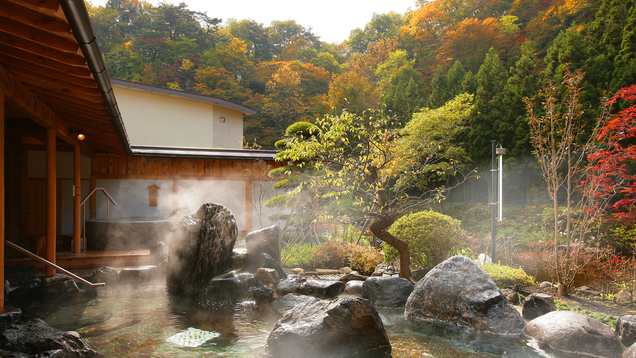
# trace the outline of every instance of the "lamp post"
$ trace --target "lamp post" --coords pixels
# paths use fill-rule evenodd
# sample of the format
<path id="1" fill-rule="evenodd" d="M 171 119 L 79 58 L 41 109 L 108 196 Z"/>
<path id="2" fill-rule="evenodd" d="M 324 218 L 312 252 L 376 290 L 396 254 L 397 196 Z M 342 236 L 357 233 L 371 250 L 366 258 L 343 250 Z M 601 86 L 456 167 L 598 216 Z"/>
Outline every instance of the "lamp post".
<path id="1" fill-rule="evenodd" d="M 499 147 L 496 146 L 502 142 L 495 140 L 491 140 L 492 146 L 492 170 L 491 168 L 492 178 L 491 182 L 492 186 L 490 203 L 491 207 L 491 236 L 492 244 L 491 259 L 493 263 L 496 263 L 496 227 L 497 221 L 501 222 L 503 220 L 502 205 L 502 197 L 503 175 L 502 173 L 503 161 L 502 157 L 506 152 L 505 148 Z"/>

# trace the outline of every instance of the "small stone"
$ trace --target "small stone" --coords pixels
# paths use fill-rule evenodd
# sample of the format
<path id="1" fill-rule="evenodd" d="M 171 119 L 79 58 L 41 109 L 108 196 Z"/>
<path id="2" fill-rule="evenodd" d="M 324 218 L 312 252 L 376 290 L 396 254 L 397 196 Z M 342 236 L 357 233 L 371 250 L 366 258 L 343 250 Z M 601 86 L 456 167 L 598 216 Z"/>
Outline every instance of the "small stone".
<path id="1" fill-rule="evenodd" d="M 511 289 L 502 289 L 501 291 L 506 297 L 510 303 L 514 305 L 519 304 L 519 296 L 517 292 Z"/>
<path id="2" fill-rule="evenodd" d="M 280 279 L 278 272 L 274 269 L 270 268 L 264 268 L 260 267 L 262 268 L 258 268 L 255 274 L 260 280 L 264 286 L 268 287 L 275 288 L 278 283 L 279 283 Z"/>
<path id="3" fill-rule="evenodd" d="M 339 274 L 341 274 L 342 275 L 351 273 L 353 270 L 351 268 L 347 267 L 343 267 L 339 269 Z"/>
<path id="4" fill-rule="evenodd" d="M 305 270 L 301 268 L 293 268 L 291 271 L 294 273 L 298 274 L 302 272 L 303 274 L 305 271 Z"/>
<path id="5" fill-rule="evenodd" d="M 551 282 L 545 281 L 540 284 L 541 289 L 542 288 L 549 288 L 553 287 L 553 284 Z"/>

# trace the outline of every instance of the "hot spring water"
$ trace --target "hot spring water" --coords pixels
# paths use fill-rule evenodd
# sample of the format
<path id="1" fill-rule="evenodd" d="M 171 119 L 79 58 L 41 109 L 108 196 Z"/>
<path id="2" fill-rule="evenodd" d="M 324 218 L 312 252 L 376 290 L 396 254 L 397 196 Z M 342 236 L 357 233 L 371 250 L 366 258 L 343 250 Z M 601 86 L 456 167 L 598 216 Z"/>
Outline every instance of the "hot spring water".
<path id="1" fill-rule="evenodd" d="M 116 293 L 100 287 L 97 297 L 89 300 L 49 299 L 45 302 L 35 302 L 23 307 L 23 320 L 39 317 L 56 329 L 78 331 L 91 347 L 108 357 L 263 357 L 267 339 L 276 322 L 282 315 L 272 305 L 266 304 L 257 305 L 251 301 L 234 304 L 206 301 L 196 303 L 179 301 L 169 296 L 163 284 L 131 288 Z M 465 347 L 465 342 L 451 342 L 441 338 L 426 336 L 410 332 L 400 325 L 392 326 L 390 322 L 386 328 L 393 347 L 393 357 L 499 357 L 552 357 L 536 348 L 532 348 L 532 342 L 524 342 L 517 346 L 509 347 L 504 354 L 477 353 Z M 210 332 L 211 339 L 197 347 L 186 347 L 165 340 L 189 328 Z M 394 319 L 401 314 L 393 312 L 393 318 L 389 313 L 384 319 Z"/>

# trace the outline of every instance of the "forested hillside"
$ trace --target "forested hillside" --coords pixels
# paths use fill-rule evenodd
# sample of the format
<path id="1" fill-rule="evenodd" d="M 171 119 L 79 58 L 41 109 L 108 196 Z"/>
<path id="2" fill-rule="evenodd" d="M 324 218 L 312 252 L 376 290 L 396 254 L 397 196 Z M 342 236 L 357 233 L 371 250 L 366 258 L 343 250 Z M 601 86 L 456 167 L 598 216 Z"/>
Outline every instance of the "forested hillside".
<path id="1" fill-rule="evenodd" d="M 466 162 L 473 166 L 485 163 L 490 157 L 490 139 L 499 139 L 507 149 L 508 176 L 519 172 L 519 180 L 507 181 L 508 198 L 526 202 L 533 182 L 542 180 L 532 155 L 523 97 L 534 97 L 549 81 L 560 82 L 566 65 L 573 70 L 580 69 L 586 73 L 583 81 L 586 116 L 596 117 L 603 93 L 612 94 L 622 87 L 636 83 L 636 3 L 632 0 L 420 0 L 415 11 L 404 14 L 376 14 L 363 29 L 354 30 L 347 41 L 337 44 L 321 42 L 319 35 L 292 20 L 263 24 L 248 20 L 235 20 L 222 27 L 217 14 L 203 14 L 189 10 L 186 4 L 153 6 L 138 0 L 109 0 L 104 7 L 88 7 L 110 77 L 221 97 L 256 109 L 257 115 L 245 117 L 245 142 L 269 148 L 282 136 L 287 125 L 301 120 L 310 121 L 324 114 L 376 110 L 396 117 L 404 125 L 420 107 L 438 108 L 462 92 L 474 94 L 474 109 L 468 120 L 465 133 L 453 139 L 467 151 Z"/>

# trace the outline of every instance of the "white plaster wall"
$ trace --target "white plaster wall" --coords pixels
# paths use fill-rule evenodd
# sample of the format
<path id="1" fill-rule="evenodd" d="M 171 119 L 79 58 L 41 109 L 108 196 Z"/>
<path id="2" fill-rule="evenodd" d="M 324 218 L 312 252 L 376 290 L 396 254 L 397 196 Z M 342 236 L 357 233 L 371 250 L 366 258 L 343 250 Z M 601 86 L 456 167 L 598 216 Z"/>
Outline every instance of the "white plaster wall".
<path id="1" fill-rule="evenodd" d="M 182 180 L 178 180 L 178 208 L 189 208 L 189 214 L 195 213 L 201 205 L 209 202 L 225 205 L 235 217 L 239 230 L 246 230 L 246 205 L 245 192 L 246 184 L 244 181 Z"/>
<path id="2" fill-rule="evenodd" d="M 130 88 L 125 86 L 114 85 L 118 103 L 131 145 L 165 146 L 182 147 L 240 149 L 243 132 L 243 116 L 241 112 L 222 107 L 213 103 L 168 95 L 162 93 Z M 225 118 L 225 122 L 221 122 L 221 118 Z"/>
<path id="3" fill-rule="evenodd" d="M 225 148 L 238 149 L 242 148 L 243 130 L 243 117 L 242 113 L 225 108 L 215 106 L 213 123 L 214 127 L 214 137 L 213 141 L 216 148 Z M 223 122 L 222 118 L 226 119 Z"/>
<path id="4" fill-rule="evenodd" d="M 110 204 L 110 219 L 133 218 L 166 218 L 172 213 L 173 207 L 173 184 L 172 180 L 147 180 L 97 179 L 97 187 L 103 187 L 118 205 Z M 106 219 L 107 215 L 107 207 L 108 199 L 101 192 L 96 194 L 97 200 L 97 219 Z M 148 187 L 155 184 L 160 187 L 158 193 L 158 207 L 149 206 L 149 191 Z"/>
<path id="5" fill-rule="evenodd" d="M 209 148 L 213 147 L 213 129 L 212 122 L 214 106 L 212 103 L 182 99 L 164 94 L 114 85 L 118 103 L 131 145 L 169 146 L 182 147 L 196 147 Z"/>

